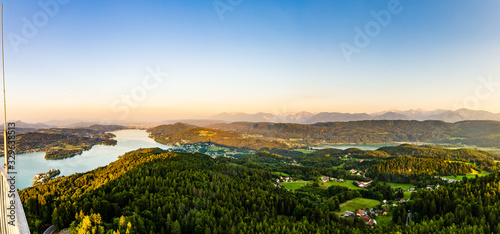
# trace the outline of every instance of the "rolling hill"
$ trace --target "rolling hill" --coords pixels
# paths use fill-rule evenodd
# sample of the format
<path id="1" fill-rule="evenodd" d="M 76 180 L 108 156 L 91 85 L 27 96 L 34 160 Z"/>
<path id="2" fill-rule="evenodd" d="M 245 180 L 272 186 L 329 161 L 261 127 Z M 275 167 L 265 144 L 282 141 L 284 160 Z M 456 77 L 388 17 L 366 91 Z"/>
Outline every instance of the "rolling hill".
<path id="1" fill-rule="evenodd" d="M 258 150 L 264 148 L 289 148 L 287 144 L 275 140 L 265 139 L 261 139 L 245 137 L 243 134 L 237 132 L 218 129 L 198 127 L 191 125 L 180 123 L 168 125 L 162 125 L 149 129 L 150 136 L 156 141 L 161 143 L 170 145 L 181 144 L 189 144 L 203 142 L 211 142 L 231 147 L 247 148 Z"/>
<path id="2" fill-rule="evenodd" d="M 265 170 L 248 168 L 213 159 L 206 155 L 200 154 L 170 153 L 157 148 L 136 150 L 128 153 L 109 165 L 87 172 L 56 179 L 43 185 L 27 188 L 19 192 L 21 197 L 31 230 L 38 233 L 51 223 L 59 228 L 71 227 L 73 233 L 265 233 L 308 233 L 312 231 L 320 233 L 327 233 L 332 229 L 364 233 L 369 228 L 361 223 L 339 218 L 324 201 L 322 206 L 306 200 L 304 196 L 288 192 L 273 185 L 272 180 L 276 176 Z"/>
<path id="3" fill-rule="evenodd" d="M 260 123 L 244 122 L 224 123 L 214 124 L 209 126 L 210 128 L 255 135 L 260 135 L 271 138 L 271 137 L 283 139 L 301 139 L 308 143 L 353 144 L 374 144 L 383 143 L 406 142 L 444 143 L 458 146 L 473 145 L 480 147 L 493 147 L 500 148 L 500 121 L 465 121 L 454 123 L 449 123 L 441 121 L 389 120 L 368 120 L 366 121 L 336 122 L 318 123 L 309 125 L 305 124 L 258 122 Z"/>

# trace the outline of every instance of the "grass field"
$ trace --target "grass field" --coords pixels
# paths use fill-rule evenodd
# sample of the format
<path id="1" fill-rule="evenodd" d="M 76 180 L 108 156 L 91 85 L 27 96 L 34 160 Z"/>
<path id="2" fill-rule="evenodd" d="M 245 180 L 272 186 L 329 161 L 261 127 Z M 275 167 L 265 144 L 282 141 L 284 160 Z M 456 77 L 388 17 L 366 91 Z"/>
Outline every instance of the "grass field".
<path id="1" fill-rule="evenodd" d="M 416 187 L 415 185 L 409 184 L 392 183 L 387 183 L 386 181 L 386 184 L 390 185 L 393 189 L 402 188 L 403 190 L 407 190 L 411 187 Z"/>
<path id="2" fill-rule="evenodd" d="M 455 160 L 447 160 L 447 162 L 453 162 L 462 163 L 470 165 L 474 165 L 475 164 L 470 162 L 466 162 Z M 472 168 L 473 172 L 473 174 L 475 170 L 473 169 Z"/>
<path id="3" fill-rule="evenodd" d="M 303 186 L 305 186 L 308 181 L 299 181 L 297 182 L 285 182 L 281 183 L 286 189 L 293 190 L 301 188 Z"/>
<path id="4" fill-rule="evenodd" d="M 289 176 L 289 174 L 281 172 L 273 172 L 271 173 L 279 176 Z"/>
<path id="5" fill-rule="evenodd" d="M 467 138 L 461 137 L 450 137 L 449 140 L 463 140 Z"/>
<path id="6" fill-rule="evenodd" d="M 484 171 L 483 171 L 479 173 L 477 172 L 465 175 L 457 175 L 457 177 L 453 176 L 442 176 L 445 178 L 461 180 L 466 176 L 468 179 L 473 178 L 477 177 L 475 176 L 477 175 L 481 177 L 481 176 L 485 176 L 491 173 Z"/>
<path id="7" fill-rule="evenodd" d="M 443 178 L 454 179 L 461 180 L 464 178 L 462 177 L 467 177 L 468 179 L 473 178 L 477 177 L 476 176 L 476 174 L 469 174 L 465 176 L 463 175 L 457 175 L 456 177 L 454 176 L 442 176 Z"/>
<path id="8" fill-rule="evenodd" d="M 210 151 L 212 151 L 227 150 L 227 148 L 213 147 L 212 148 L 211 146 Z"/>
<path id="9" fill-rule="evenodd" d="M 351 200 L 350 200 L 340 204 L 341 212 L 342 213 L 345 211 L 352 211 L 360 209 L 368 208 L 372 208 L 380 204 L 381 204 L 381 202 L 376 200 L 363 198 L 356 198 Z"/>
<path id="10" fill-rule="evenodd" d="M 325 189 L 333 185 L 341 186 L 356 190 L 357 189 L 364 189 L 357 186 L 353 185 L 354 180 L 344 180 L 346 181 L 342 182 L 329 181 L 325 183 L 321 182 L 319 182 L 320 186 L 320 188 L 325 188 Z"/>
<path id="11" fill-rule="evenodd" d="M 333 166 L 332 168 L 336 169 L 343 168 L 345 164 L 342 164 L 338 166 Z"/>
<path id="12" fill-rule="evenodd" d="M 413 192 L 404 192 L 404 196 L 403 199 L 406 200 L 411 197 L 411 193 Z"/>
<path id="13" fill-rule="evenodd" d="M 377 226 L 384 226 L 388 225 L 392 223 L 392 215 L 387 215 L 385 216 L 378 216 L 375 218 L 377 222 Z"/>
<path id="14" fill-rule="evenodd" d="M 313 152 L 312 151 L 297 149 L 293 150 L 296 151 L 301 152 L 305 154 L 309 154 Z"/>

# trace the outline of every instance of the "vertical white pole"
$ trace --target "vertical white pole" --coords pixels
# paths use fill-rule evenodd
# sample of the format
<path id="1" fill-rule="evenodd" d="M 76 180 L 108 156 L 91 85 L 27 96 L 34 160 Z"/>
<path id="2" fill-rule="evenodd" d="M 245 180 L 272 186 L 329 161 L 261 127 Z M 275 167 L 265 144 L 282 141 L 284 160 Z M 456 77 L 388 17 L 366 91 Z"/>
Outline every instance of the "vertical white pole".
<path id="1" fill-rule="evenodd" d="M 1 5 L 1 33 L 2 59 L 2 65 L 3 85 L 3 89 L 4 109 L 4 166 L 7 173 L 8 171 L 8 155 L 7 134 L 7 125 L 6 104 L 5 84 L 5 80 L 4 53 L 4 48 L 3 19 L 3 2 Z"/>

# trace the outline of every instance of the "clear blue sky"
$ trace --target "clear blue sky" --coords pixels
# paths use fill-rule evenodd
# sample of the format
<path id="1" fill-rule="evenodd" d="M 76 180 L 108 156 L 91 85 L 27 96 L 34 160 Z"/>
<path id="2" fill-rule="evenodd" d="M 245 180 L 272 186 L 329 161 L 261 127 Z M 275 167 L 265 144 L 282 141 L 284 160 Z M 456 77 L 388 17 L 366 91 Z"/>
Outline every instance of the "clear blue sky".
<path id="1" fill-rule="evenodd" d="M 296 112 L 300 111 L 373 112 L 389 109 L 456 109 L 463 107 L 500 112 L 500 84 L 486 87 L 480 78 L 500 83 L 500 1 L 415 1 L 401 0 L 396 7 L 387 6 L 399 1 L 276 1 L 244 0 L 233 6 L 226 0 L 180 1 L 78 0 L 17 0 L 4 2 L 6 70 L 9 118 L 35 122 L 57 119 L 107 119 L 129 121 L 144 119 L 156 120 L 207 116 L 221 112 Z M 372 38 L 347 59 L 341 48 L 344 43 L 355 46 L 356 27 L 366 34 L 366 25 Z M 170 73 L 161 77 L 161 83 L 148 76 L 148 69 L 156 69 Z M 383 18 L 382 24 L 373 17 L 372 12 L 389 12 L 390 20 Z M 122 99 L 123 95 L 133 96 L 129 101 Z M 40 2 L 49 4 L 45 8 Z"/>

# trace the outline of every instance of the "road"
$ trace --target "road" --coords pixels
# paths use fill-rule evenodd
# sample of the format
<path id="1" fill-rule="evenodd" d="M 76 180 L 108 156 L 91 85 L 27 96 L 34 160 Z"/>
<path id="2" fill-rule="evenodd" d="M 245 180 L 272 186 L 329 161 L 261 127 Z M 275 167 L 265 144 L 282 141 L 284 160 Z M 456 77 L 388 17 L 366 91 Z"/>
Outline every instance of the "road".
<path id="1" fill-rule="evenodd" d="M 52 234 L 56 229 L 56 227 L 52 225 L 53 226 L 51 226 L 46 230 L 45 230 L 43 234 Z"/>

